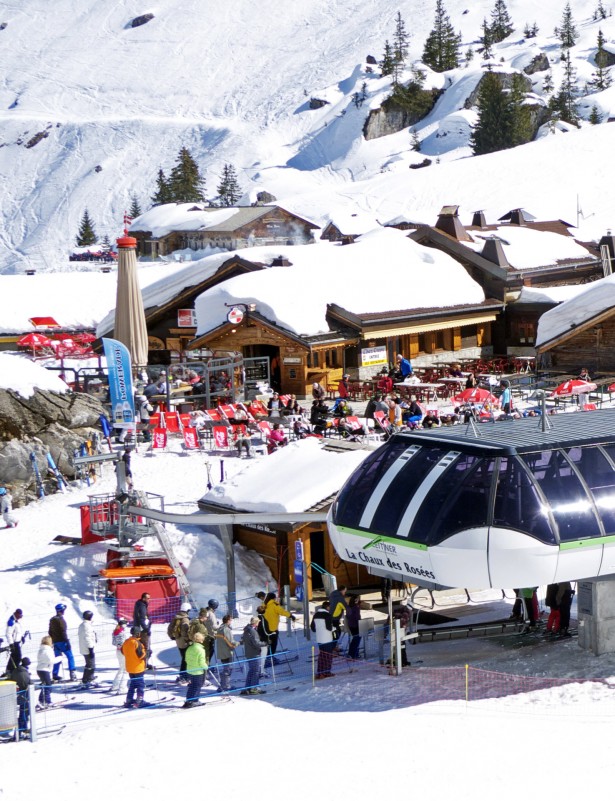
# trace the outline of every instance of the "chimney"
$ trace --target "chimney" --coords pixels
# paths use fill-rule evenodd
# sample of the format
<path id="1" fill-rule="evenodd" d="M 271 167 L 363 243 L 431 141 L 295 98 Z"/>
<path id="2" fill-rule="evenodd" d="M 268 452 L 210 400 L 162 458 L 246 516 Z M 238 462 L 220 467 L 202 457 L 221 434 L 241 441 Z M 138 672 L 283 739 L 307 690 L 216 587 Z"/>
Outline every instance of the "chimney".
<path id="1" fill-rule="evenodd" d="M 280 255 L 274 258 L 271 263 L 270 267 L 277 266 L 292 266 L 292 264 L 284 255 Z"/>
<path id="2" fill-rule="evenodd" d="M 436 229 L 459 241 L 473 241 L 467 233 L 458 216 L 458 206 L 444 206 L 441 210 L 435 226 Z"/>
<path id="3" fill-rule="evenodd" d="M 493 236 L 485 240 L 485 244 L 480 255 L 490 262 L 502 267 L 509 267 L 510 265 L 507 259 L 503 248 L 502 241 L 500 238 Z"/>
<path id="4" fill-rule="evenodd" d="M 507 220 L 509 224 L 514 225 L 520 226 L 524 226 L 527 224 L 528 220 L 525 215 L 523 209 L 518 208 L 510 211 L 505 215 L 498 220 Z"/>
<path id="5" fill-rule="evenodd" d="M 473 212 L 472 223 L 471 222 L 472 227 L 485 228 L 487 225 L 485 216 L 484 211 L 481 210 Z"/>
<path id="6" fill-rule="evenodd" d="M 599 242 L 599 250 L 604 244 L 608 247 L 610 259 L 615 259 L 615 238 L 612 234 L 610 229 L 608 229 L 605 235 L 603 235 Z"/>

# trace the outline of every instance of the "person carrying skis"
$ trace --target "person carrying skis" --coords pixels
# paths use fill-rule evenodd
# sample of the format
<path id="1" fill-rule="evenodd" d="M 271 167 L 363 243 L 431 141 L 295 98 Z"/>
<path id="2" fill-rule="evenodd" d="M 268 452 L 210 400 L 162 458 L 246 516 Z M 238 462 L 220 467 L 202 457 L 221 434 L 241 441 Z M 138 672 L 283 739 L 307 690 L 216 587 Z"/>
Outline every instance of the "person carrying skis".
<path id="1" fill-rule="evenodd" d="M 18 608 L 14 612 L 8 619 L 6 629 L 6 637 L 9 650 L 9 657 L 6 670 L 10 672 L 17 669 L 21 663 L 22 657 L 21 647 L 25 639 L 26 635 L 23 629 L 22 619 L 23 617 L 23 611 Z"/>
<path id="2" fill-rule="evenodd" d="M 79 646 L 80 653 L 84 656 L 85 662 L 85 666 L 82 678 L 82 684 L 86 687 L 97 686 L 93 682 L 95 671 L 95 647 L 97 640 L 97 636 L 92 625 L 93 611 L 85 611 L 83 614 L 83 619 L 78 628 Z"/>
<path id="3" fill-rule="evenodd" d="M 137 626 L 133 626 L 130 630 L 131 635 L 124 643 L 121 648 L 123 654 L 125 658 L 127 672 L 129 676 L 128 689 L 127 695 L 123 706 L 127 708 L 138 708 L 144 704 L 144 698 L 145 684 L 144 675 L 146 668 L 146 649 L 140 639 L 141 629 Z"/>
<path id="4" fill-rule="evenodd" d="M 18 522 L 12 513 L 13 509 L 12 502 L 12 496 L 7 488 L 3 486 L 0 486 L 0 513 L 2 514 L 6 528 L 12 528 L 17 526 Z"/>
<path id="5" fill-rule="evenodd" d="M 60 603 L 55 606 L 56 615 L 50 619 L 48 632 L 52 639 L 54 652 L 56 657 L 64 655 L 67 657 L 71 682 L 77 680 L 75 664 L 70 642 L 68 638 L 66 622 L 64 618 L 64 613 L 67 608 L 65 604 Z M 61 660 L 57 660 L 53 668 L 53 681 L 60 681 L 59 673 L 61 664 Z"/>

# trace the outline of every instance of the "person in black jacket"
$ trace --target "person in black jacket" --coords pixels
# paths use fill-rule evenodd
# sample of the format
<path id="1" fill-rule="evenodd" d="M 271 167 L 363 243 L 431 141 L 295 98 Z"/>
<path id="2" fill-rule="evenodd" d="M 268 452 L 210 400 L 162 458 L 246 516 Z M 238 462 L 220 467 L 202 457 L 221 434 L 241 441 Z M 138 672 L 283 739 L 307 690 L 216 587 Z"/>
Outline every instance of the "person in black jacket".
<path id="1" fill-rule="evenodd" d="M 28 670 L 31 660 L 27 657 L 23 657 L 20 665 L 9 674 L 9 679 L 17 684 L 18 695 L 17 700 L 19 710 L 18 721 L 19 736 L 25 738 L 29 723 L 30 710 L 29 705 L 29 695 L 28 688 L 33 682 Z"/>
<path id="2" fill-rule="evenodd" d="M 136 601 L 133 612 L 133 627 L 139 627 L 141 631 L 140 638 L 141 642 L 146 650 L 147 669 L 153 669 L 153 667 L 149 662 L 152 652 L 150 647 L 151 627 L 151 621 L 149 617 L 148 606 L 151 597 L 149 593 L 144 592 L 139 600 Z"/>
<path id="3" fill-rule="evenodd" d="M 72 651 L 71 644 L 68 638 L 67 625 L 63 615 L 66 609 L 66 604 L 58 603 L 55 608 L 56 615 L 50 619 L 49 624 L 48 633 L 52 638 L 54 653 L 56 657 L 63 655 L 67 657 L 71 681 L 77 681 L 74 657 Z M 60 681 L 60 676 L 59 674 L 61 663 L 60 659 L 54 664 L 53 671 L 53 681 Z"/>

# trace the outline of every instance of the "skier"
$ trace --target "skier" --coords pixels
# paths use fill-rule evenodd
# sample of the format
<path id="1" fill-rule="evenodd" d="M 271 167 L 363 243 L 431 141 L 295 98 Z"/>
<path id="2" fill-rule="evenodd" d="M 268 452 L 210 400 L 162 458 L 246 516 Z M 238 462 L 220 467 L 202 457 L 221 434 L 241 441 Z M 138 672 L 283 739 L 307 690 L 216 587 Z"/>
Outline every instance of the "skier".
<path id="1" fill-rule="evenodd" d="M 52 639 L 54 652 L 56 657 L 63 655 L 67 657 L 71 681 L 77 681 L 77 676 L 75 670 L 75 664 L 70 642 L 68 638 L 66 622 L 64 618 L 64 613 L 66 609 L 66 605 L 60 603 L 55 606 L 56 615 L 50 619 L 48 632 Z M 61 659 L 54 664 L 53 671 L 53 681 L 60 681 L 59 670 L 60 672 Z"/>
<path id="2" fill-rule="evenodd" d="M 189 629 L 190 623 L 189 616 L 189 612 L 192 608 L 190 603 L 186 602 L 181 605 L 180 610 L 169 624 L 167 632 L 170 638 L 174 640 L 178 649 L 180 656 L 180 665 L 179 674 L 176 679 L 177 684 L 187 684 L 189 680 L 186 671 L 186 660 L 185 655 L 190 643 Z"/>
<path id="3" fill-rule="evenodd" d="M 22 622 L 23 614 L 22 610 L 17 608 L 7 621 L 6 634 L 7 643 L 9 647 L 9 657 L 7 665 L 7 672 L 10 672 L 18 668 L 21 663 L 22 656 L 21 647 L 27 635 L 24 631 Z"/>
<path id="4" fill-rule="evenodd" d="M 196 632 L 193 637 L 193 641 L 186 650 L 186 671 L 189 677 L 189 682 L 186 692 L 186 699 L 182 708 L 191 708 L 199 705 L 199 696 L 205 680 L 205 675 L 208 668 L 207 656 L 203 644 L 205 638 L 202 633 Z"/>
<path id="5" fill-rule="evenodd" d="M 227 613 L 222 620 L 222 625 L 218 628 L 216 636 L 217 652 L 218 659 L 223 666 L 220 673 L 221 690 L 226 691 L 231 690 L 231 674 L 232 670 L 231 665 L 233 657 L 233 653 L 237 645 L 233 640 L 231 626 L 232 616 Z"/>
<path id="6" fill-rule="evenodd" d="M 17 527 L 18 522 L 12 513 L 12 496 L 6 487 L 0 486 L 0 510 L 7 528 Z"/>
<path id="7" fill-rule="evenodd" d="M 205 624 L 207 634 L 207 638 L 205 644 L 206 655 L 208 664 L 210 665 L 215 651 L 215 641 L 219 624 L 215 612 L 219 606 L 219 602 L 215 599 L 209 599 L 208 602 Z"/>
<path id="8" fill-rule="evenodd" d="M 29 725 L 29 719 L 30 713 L 28 688 L 33 683 L 28 669 L 32 661 L 27 657 L 23 657 L 19 666 L 10 673 L 9 679 L 17 684 L 18 695 L 17 699 L 19 711 L 18 721 L 19 739 L 27 739 L 27 732 Z"/>
<path id="9" fill-rule="evenodd" d="M 151 621 L 149 617 L 148 607 L 151 597 L 149 593 L 144 592 L 139 600 L 136 601 L 133 612 L 133 626 L 140 628 L 140 639 L 146 650 L 147 670 L 154 668 L 149 662 L 151 655 L 150 643 L 151 629 Z"/>
<path id="10" fill-rule="evenodd" d="M 82 678 L 82 684 L 86 687 L 94 687 L 98 685 L 93 684 L 95 669 L 95 653 L 94 649 L 97 641 L 97 636 L 92 625 L 93 612 L 86 610 L 83 614 L 83 619 L 78 628 L 79 644 L 80 653 L 85 657 L 85 666 Z"/>
<path id="11" fill-rule="evenodd" d="M 52 683 L 52 669 L 56 658 L 53 651 L 52 644 L 52 638 L 48 635 L 42 637 L 37 657 L 37 674 L 41 683 L 41 688 L 38 700 L 39 706 L 43 708 L 51 704 L 51 694 L 50 690 Z"/>
<path id="12" fill-rule="evenodd" d="M 128 692 L 123 706 L 127 708 L 136 708 L 144 705 L 144 697 L 145 685 L 144 674 L 146 667 L 146 649 L 140 639 L 141 629 L 137 626 L 133 626 L 130 631 L 131 636 L 126 640 L 122 646 L 122 652 L 125 658 L 126 664 L 126 669 L 129 675 Z"/>
<path id="13" fill-rule="evenodd" d="M 126 627 L 128 622 L 125 618 L 120 617 L 112 633 L 112 644 L 116 649 L 116 654 L 118 662 L 118 669 L 113 681 L 112 687 L 110 692 L 115 695 L 126 693 L 128 678 L 126 668 L 126 662 L 125 657 L 122 651 L 122 646 L 130 636 Z"/>
<path id="14" fill-rule="evenodd" d="M 249 624 L 244 628 L 243 633 L 242 642 L 244 646 L 244 652 L 247 663 L 247 674 L 245 688 L 241 691 L 241 695 L 256 695 L 265 693 L 264 690 L 259 689 L 258 685 L 259 681 L 261 648 L 267 645 L 261 640 L 257 632 L 259 621 L 259 617 L 252 617 Z"/>

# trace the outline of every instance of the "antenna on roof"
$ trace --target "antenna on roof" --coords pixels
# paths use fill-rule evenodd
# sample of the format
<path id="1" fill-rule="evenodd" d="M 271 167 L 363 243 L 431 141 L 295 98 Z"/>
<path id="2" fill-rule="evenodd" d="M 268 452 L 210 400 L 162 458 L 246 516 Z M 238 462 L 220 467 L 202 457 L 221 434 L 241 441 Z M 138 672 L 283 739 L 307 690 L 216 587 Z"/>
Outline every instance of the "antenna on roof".
<path id="1" fill-rule="evenodd" d="M 584 219 L 582 220 L 588 219 L 592 216 L 595 216 L 595 212 L 588 215 L 585 215 L 582 210 L 580 204 L 580 199 L 578 194 L 577 196 L 577 200 L 576 221 L 576 226 L 578 229 L 580 218 Z"/>

